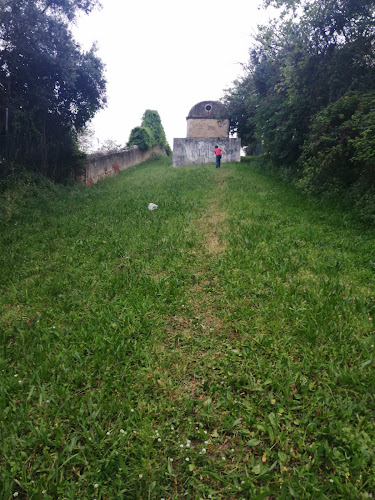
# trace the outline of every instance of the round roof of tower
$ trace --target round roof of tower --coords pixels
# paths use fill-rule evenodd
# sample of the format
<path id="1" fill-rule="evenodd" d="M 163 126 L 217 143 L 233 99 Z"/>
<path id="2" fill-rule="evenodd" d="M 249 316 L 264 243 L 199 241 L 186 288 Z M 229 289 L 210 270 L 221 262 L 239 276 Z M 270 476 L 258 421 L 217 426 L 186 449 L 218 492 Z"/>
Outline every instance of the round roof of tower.
<path id="1" fill-rule="evenodd" d="M 221 102 L 217 101 L 202 101 L 193 106 L 190 111 L 187 118 L 206 118 L 219 119 L 223 119 L 227 118 L 227 115 L 225 107 Z"/>

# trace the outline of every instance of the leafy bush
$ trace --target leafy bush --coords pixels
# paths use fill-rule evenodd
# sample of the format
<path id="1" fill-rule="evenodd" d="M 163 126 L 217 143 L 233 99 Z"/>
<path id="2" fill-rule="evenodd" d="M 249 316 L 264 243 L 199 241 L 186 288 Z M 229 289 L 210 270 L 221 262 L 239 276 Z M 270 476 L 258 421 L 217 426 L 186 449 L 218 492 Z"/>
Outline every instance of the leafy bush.
<path id="1" fill-rule="evenodd" d="M 371 92 L 363 95 L 358 110 L 353 117 L 353 126 L 357 133 L 355 137 L 350 140 L 350 144 L 354 149 L 354 154 L 351 160 L 354 166 L 358 171 L 358 180 L 354 185 L 352 191 L 353 198 L 362 218 L 369 222 L 375 223 L 375 118 L 375 92 Z"/>
<path id="2" fill-rule="evenodd" d="M 167 141 L 160 117 L 157 111 L 151 110 L 146 110 L 142 119 L 142 125 L 139 127 L 135 127 L 131 132 L 129 140 L 127 144 L 128 146 L 138 145 L 143 150 L 147 150 L 155 146 L 159 146 L 165 149 L 168 156 L 171 156 L 172 151 Z"/>
<path id="3" fill-rule="evenodd" d="M 128 147 L 136 145 L 142 150 L 148 150 L 154 145 L 154 141 L 153 136 L 151 130 L 147 127 L 142 126 L 133 128 L 130 134 L 129 140 L 127 144 Z"/>
<path id="4" fill-rule="evenodd" d="M 299 182 L 300 186 L 307 191 L 317 193 L 328 193 L 332 194 L 345 193 L 361 211 L 361 215 L 375 219 L 375 172 L 373 167 L 375 158 L 375 92 L 362 93 L 354 92 L 346 95 L 317 114 L 312 123 L 310 134 L 303 146 L 299 163 L 302 170 L 302 177 Z"/>
<path id="5" fill-rule="evenodd" d="M 304 189 L 314 192 L 335 191 L 349 187 L 357 180 L 358 172 L 351 161 L 354 155 L 353 140 L 358 133 L 353 120 L 353 116 L 359 108 L 361 97 L 359 93 L 354 93 L 343 97 L 317 114 L 312 123 L 310 134 L 302 148 L 302 153 L 299 162 L 303 172 L 300 184 Z"/>

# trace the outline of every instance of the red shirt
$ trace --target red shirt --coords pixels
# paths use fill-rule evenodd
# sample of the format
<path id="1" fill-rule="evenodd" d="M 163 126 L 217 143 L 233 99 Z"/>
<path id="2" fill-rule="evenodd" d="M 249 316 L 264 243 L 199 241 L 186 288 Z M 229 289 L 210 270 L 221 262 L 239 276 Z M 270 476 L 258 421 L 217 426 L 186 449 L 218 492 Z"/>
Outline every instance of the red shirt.
<path id="1" fill-rule="evenodd" d="M 221 155 L 222 151 L 223 150 L 219 148 L 215 148 L 214 153 L 215 151 L 215 155 Z"/>

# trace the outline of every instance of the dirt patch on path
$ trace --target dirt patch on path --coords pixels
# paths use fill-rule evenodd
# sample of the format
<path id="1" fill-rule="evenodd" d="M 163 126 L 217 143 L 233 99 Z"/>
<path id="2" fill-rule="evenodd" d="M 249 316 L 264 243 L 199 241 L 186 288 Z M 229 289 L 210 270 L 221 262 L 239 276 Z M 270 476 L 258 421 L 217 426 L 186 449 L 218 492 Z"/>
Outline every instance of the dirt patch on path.
<path id="1" fill-rule="evenodd" d="M 226 244 L 221 235 L 224 231 L 225 227 L 226 213 L 222 201 L 222 191 L 225 187 L 226 183 L 227 172 L 223 172 L 218 182 L 218 189 L 213 198 L 206 214 L 198 222 L 198 228 L 203 237 L 203 244 L 208 253 L 214 255 L 219 254 L 224 252 L 226 248 Z"/>

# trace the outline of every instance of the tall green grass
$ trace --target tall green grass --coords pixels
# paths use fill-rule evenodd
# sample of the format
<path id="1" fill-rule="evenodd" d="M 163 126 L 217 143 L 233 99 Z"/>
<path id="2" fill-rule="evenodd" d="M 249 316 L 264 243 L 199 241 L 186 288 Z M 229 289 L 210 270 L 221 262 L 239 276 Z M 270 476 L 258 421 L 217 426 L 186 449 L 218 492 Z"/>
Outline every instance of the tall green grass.
<path id="1" fill-rule="evenodd" d="M 341 213 L 315 206 L 291 187 L 262 174 L 247 163 L 173 169 L 160 157 L 89 188 L 44 186 L 36 190 L 27 184 L 2 196 L 1 246 L 0 457 L 0 498 L 56 499 L 299 498 L 365 498 L 375 494 L 374 363 L 374 272 L 375 266 L 374 233 L 357 226 Z M 146 209 L 150 201 L 160 206 L 155 212 Z"/>

